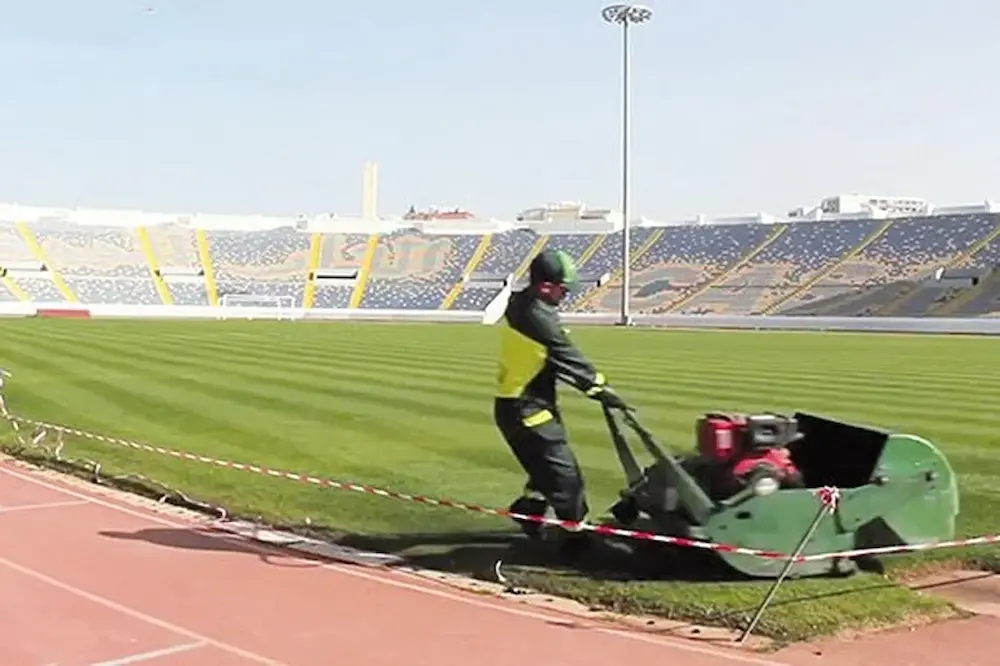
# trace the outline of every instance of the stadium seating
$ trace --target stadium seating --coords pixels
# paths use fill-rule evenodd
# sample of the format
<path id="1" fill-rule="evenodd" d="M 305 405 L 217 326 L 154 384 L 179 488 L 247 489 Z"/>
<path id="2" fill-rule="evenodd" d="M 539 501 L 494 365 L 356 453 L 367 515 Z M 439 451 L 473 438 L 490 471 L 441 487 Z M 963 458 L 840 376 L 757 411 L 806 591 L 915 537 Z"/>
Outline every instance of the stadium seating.
<path id="1" fill-rule="evenodd" d="M 211 231 L 206 233 L 215 273 L 218 295 L 247 295 L 290 298 L 290 305 L 299 306 L 302 302 L 309 269 L 308 262 L 311 235 L 287 228 L 250 233 L 238 231 Z"/>
<path id="2" fill-rule="evenodd" d="M 186 218 L 138 227 L 81 225 L 54 219 L 19 225 L 0 221 L 0 267 L 8 269 L 0 284 L 0 301 L 77 302 L 88 304 L 211 304 L 228 294 L 277 299 L 298 307 L 310 292 L 312 308 L 439 309 L 482 310 L 494 299 L 510 276 L 523 281 L 530 258 L 542 248 L 562 249 L 577 259 L 583 287 L 568 299 L 566 308 L 579 311 L 615 311 L 619 304 L 622 232 L 539 233 L 527 228 L 455 233 L 431 233 L 420 228 L 399 226 L 370 233 L 313 232 L 295 224 L 261 230 L 197 229 Z M 1000 264 L 1000 213 L 985 212 L 907 217 L 758 222 L 633 227 L 631 242 L 631 301 L 634 312 L 764 314 L 923 315 L 978 316 L 1000 311 L 1000 279 L 989 271 Z M 968 287 L 934 279 L 941 268 L 982 270 L 985 277 Z M 314 282 L 311 277 L 318 268 L 326 273 Z"/>
<path id="3" fill-rule="evenodd" d="M 463 279 L 464 272 L 483 237 L 478 235 L 424 235 L 413 229 L 404 229 L 379 238 L 371 266 L 369 279 L 361 303 L 361 308 L 380 309 L 438 309 L 451 289 Z"/>
<path id="4" fill-rule="evenodd" d="M 360 271 L 363 264 L 369 236 L 364 234 L 328 234 L 323 237 L 319 265 L 321 269 Z M 319 308 L 342 309 L 348 307 L 356 284 L 353 280 L 343 280 L 336 283 L 321 283 L 317 285 L 313 307 Z"/>
<path id="5" fill-rule="evenodd" d="M 177 269 L 189 271 L 195 275 L 194 279 L 185 277 L 174 279 L 170 277 L 166 278 L 166 284 L 173 303 L 179 305 L 206 305 L 210 303 L 205 281 L 200 275 L 204 269 L 199 254 L 198 241 L 195 230 L 175 224 L 151 225 L 146 231 L 150 242 L 152 255 L 160 269 Z"/>

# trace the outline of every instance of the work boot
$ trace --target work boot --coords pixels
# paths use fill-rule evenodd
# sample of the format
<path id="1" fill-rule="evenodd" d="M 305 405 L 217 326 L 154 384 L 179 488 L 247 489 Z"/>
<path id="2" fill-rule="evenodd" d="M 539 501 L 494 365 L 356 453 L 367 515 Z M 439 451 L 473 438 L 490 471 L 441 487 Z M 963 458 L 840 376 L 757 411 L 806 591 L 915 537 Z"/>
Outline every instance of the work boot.
<path id="1" fill-rule="evenodd" d="M 538 497 L 522 496 L 513 501 L 508 508 L 510 512 L 524 515 L 528 515 L 544 517 L 548 507 L 547 501 Z M 514 521 L 526 536 L 527 535 L 530 539 L 537 540 L 542 538 L 544 524 L 537 522 L 514 519 Z"/>

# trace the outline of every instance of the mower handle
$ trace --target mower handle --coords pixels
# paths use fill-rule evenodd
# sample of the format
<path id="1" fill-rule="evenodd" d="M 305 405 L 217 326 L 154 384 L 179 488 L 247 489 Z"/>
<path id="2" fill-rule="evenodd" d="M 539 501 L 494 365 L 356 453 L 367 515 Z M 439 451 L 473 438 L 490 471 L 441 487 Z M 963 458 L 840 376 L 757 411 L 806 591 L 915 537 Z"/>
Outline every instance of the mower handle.
<path id="1" fill-rule="evenodd" d="M 635 410 L 631 408 L 624 410 L 616 410 L 602 405 L 604 415 L 616 444 L 620 441 L 625 442 L 613 411 L 619 411 L 623 413 L 622 419 L 627 426 L 636 433 L 646 449 L 655 459 L 660 460 L 667 457 L 651 432 L 640 423 L 635 415 Z"/>

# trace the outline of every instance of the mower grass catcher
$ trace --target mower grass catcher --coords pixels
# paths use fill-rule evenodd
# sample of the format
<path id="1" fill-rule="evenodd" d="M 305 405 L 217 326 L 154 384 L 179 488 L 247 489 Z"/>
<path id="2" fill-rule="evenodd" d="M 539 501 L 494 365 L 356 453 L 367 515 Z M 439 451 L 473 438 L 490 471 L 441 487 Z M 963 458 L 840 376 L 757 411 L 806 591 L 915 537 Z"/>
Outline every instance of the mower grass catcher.
<path id="1" fill-rule="evenodd" d="M 821 508 L 814 489 L 829 485 L 840 489 L 840 501 L 834 513 L 822 520 L 802 554 L 806 555 L 875 547 L 927 544 L 953 538 L 960 503 L 954 473 L 946 459 L 932 443 L 913 435 L 887 432 L 802 413 L 789 417 L 773 414 L 754 415 L 708 414 L 697 422 L 698 451 L 682 458 L 667 454 L 630 412 L 624 412 L 623 421 L 636 434 L 654 460 L 650 466 L 641 468 L 614 413 L 606 408 L 605 415 L 628 485 L 610 511 L 621 526 L 722 544 L 791 554 Z M 731 568 L 749 577 L 777 578 L 787 561 L 721 552 L 713 553 Z M 796 563 L 789 573 L 797 577 L 852 573 L 858 569 L 854 560 L 836 559 Z"/>

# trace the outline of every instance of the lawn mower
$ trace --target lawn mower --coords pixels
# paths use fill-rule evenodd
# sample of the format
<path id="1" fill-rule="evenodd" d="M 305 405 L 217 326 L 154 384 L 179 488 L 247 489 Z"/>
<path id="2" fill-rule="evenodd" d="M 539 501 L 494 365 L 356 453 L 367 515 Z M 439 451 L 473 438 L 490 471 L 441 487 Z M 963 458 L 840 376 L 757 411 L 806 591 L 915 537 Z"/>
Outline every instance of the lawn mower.
<path id="1" fill-rule="evenodd" d="M 954 538 L 959 499 L 955 476 L 946 458 L 931 442 L 914 435 L 885 431 L 804 413 L 794 415 L 707 413 L 696 424 L 697 449 L 691 454 L 679 456 L 668 454 L 631 411 L 603 410 L 628 484 L 610 510 L 618 526 L 715 543 L 792 554 L 820 511 L 815 489 L 830 485 L 840 490 L 840 500 L 834 513 L 821 521 L 801 554 L 807 555 L 876 547 L 928 544 Z M 753 578 L 777 578 L 788 561 L 713 551 L 731 569 Z M 851 574 L 858 569 L 857 562 L 849 557 L 796 563 L 789 572 L 792 577 Z M 620 421 L 634 433 L 654 460 L 648 467 L 640 466 Z"/>

